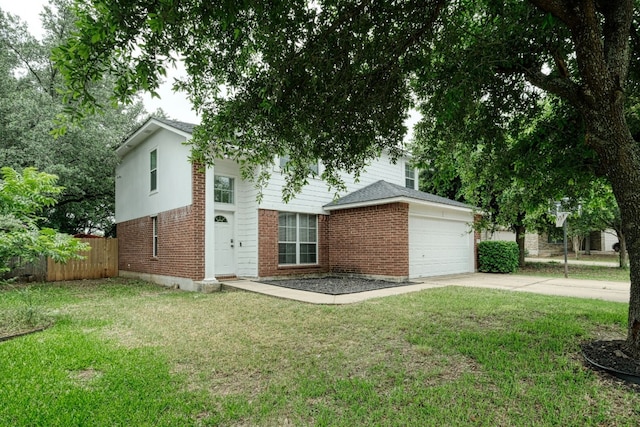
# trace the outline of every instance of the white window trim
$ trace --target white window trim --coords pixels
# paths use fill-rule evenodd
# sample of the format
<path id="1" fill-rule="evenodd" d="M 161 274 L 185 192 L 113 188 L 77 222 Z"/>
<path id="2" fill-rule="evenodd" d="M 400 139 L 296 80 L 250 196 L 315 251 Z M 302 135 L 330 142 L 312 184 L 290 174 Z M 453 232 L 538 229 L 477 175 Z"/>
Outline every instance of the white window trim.
<path id="1" fill-rule="evenodd" d="M 154 194 L 158 192 L 159 184 L 159 175 L 158 170 L 159 160 L 158 151 L 158 147 L 153 147 L 155 148 L 150 149 L 148 159 L 149 163 L 149 186 L 148 186 L 150 194 Z M 150 160 L 151 162 L 151 156 L 154 151 L 155 153 L 156 162 L 155 169 L 151 169 Z M 153 190 L 151 187 L 151 175 L 155 170 L 155 187 Z"/>
<path id="2" fill-rule="evenodd" d="M 158 256 L 158 245 L 159 241 L 158 236 L 158 217 L 153 215 L 152 220 L 152 254 L 153 258 L 157 258 Z"/>
<path id="3" fill-rule="evenodd" d="M 319 265 L 319 260 L 320 256 L 319 249 L 319 239 L 318 235 L 319 231 L 318 216 L 317 214 L 295 213 L 296 217 L 296 239 L 295 243 L 296 251 L 296 263 L 291 263 L 281 264 L 279 261 L 280 254 L 279 249 L 277 254 L 278 258 L 278 266 L 281 267 L 308 266 L 314 266 Z M 300 242 L 300 221 L 299 219 L 301 214 L 306 215 L 315 216 L 315 220 L 316 242 Z M 315 244 L 316 248 L 316 261 L 312 263 L 300 263 L 300 244 Z M 289 241 L 280 241 L 278 238 L 278 245 L 282 243 L 285 244 L 289 244 L 294 243 Z M 279 212 L 284 213 L 293 214 L 293 212 Z M 279 231 L 279 223 L 278 225 L 278 233 Z"/>
<path id="4" fill-rule="evenodd" d="M 291 157 L 287 156 L 278 156 L 276 162 L 274 166 L 274 171 L 282 172 L 284 171 L 284 167 L 288 161 L 282 164 L 283 159 L 288 159 Z M 311 163 L 309 166 L 310 171 L 312 166 L 316 167 L 316 169 L 311 177 L 311 178 L 316 179 L 320 179 L 321 171 L 321 163 L 318 159 L 313 165 Z"/>
<path id="5" fill-rule="evenodd" d="M 404 173 L 405 185 L 403 185 L 407 188 L 411 188 L 415 190 L 417 189 L 418 179 L 418 173 L 417 168 L 411 168 L 410 164 L 407 162 L 405 162 Z M 407 175 L 407 169 L 409 168 L 413 170 L 413 176 L 412 178 Z M 410 179 L 413 181 L 413 187 L 408 187 L 407 184 L 407 180 Z"/>
<path id="6" fill-rule="evenodd" d="M 214 189 L 214 203 L 226 206 L 228 207 L 235 206 L 236 204 L 237 193 L 236 188 L 237 179 L 235 176 L 227 175 L 219 174 L 221 175 L 215 174 L 214 175 L 214 185 L 213 183 Z M 218 177 L 222 177 L 231 179 L 233 181 L 232 196 L 232 201 L 231 203 L 215 201 L 215 178 Z"/>

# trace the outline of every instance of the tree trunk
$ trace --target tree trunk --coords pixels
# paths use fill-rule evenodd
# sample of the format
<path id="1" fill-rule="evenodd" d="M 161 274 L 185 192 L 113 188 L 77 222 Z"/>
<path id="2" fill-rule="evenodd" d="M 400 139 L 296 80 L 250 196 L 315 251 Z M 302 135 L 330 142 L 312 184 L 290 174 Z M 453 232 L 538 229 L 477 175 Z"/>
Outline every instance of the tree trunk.
<path id="1" fill-rule="evenodd" d="M 619 262 L 620 268 L 621 268 L 625 269 L 629 267 L 627 250 L 626 245 L 626 241 L 624 235 L 624 233 L 620 233 L 618 236 L 619 240 Z"/>
<path id="2" fill-rule="evenodd" d="M 628 320 L 627 347 L 634 357 L 640 359 L 640 191 L 640 147 L 631 134 L 625 115 L 625 86 L 629 71 L 631 50 L 630 37 L 635 0 L 621 0 L 613 2 L 598 2 L 591 0 L 576 2 L 565 0 L 531 0 L 540 7 L 553 13 L 568 25 L 574 45 L 579 79 L 567 85 L 565 81 L 555 80 L 546 87 L 575 105 L 584 119 L 585 129 L 585 142 L 597 153 L 601 173 L 606 176 L 611 184 L 620 209 L 621 219 L 629 256 L 631 281 Z"/>
<path id="3" fill-rule="evenodd" d="M 585 255 L 591 255 L 591 234 L 587 235 L 585 242 Z"/>
<path id="4" fill-rule="evenodd" d="M 574 252 L 575 258 L 579 260 L 579 254 L 581 246 L 583 239 L 581 236 L 576 236 L 572 237 L 572 244 Z"/>
<path id="5" fill-rule="evenodd" d="M 517 225 L 513 228 L 515 228 L 516 237 L 516 241 L 518 245 L 519 251 L 519 267 L 523 268 L 525 265 L 525 239 L 526 229 L 524 225 Z"/>

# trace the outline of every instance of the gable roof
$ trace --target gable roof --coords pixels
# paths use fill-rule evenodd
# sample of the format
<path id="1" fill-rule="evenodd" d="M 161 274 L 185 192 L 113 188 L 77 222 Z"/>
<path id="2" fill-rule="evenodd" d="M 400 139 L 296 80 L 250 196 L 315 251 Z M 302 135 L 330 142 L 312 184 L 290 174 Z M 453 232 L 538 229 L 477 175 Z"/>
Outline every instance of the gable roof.
<path id="1" fill-rule="evenodd" d="M 195 124 L 179 121 L 168 119 L 155 117 L 154 119 L 165 124 L 174 128 L 182 131 L 189 134 L 193 134 L 193 129 L 198 125 Z"/>
<path id="2" fill-rule="evenodd" d="M 334 210 L 383 204 L 401 201 L 411 203 L 417 202 L 421 203 L 447 205 L 453 208 L 467 210 L 473 210 L 472 206 L 456 201 L 439 196 L 390 183 L 383 180 L 380 180 L 361 189 L 348 194 L 324 206 L 324 209 L 329 211 Z"/>
<path id="3" fill-rule="evenodd" d="M 116 151 L 116 154 L 121 158 L 125 156 L 129 151 L 138 145 L 148 137 L 160 129 L 166 129 L 183 136 L 187 139 L 191 137 L 194 129 L 197 125 L 185 122 L 155 117 L 151 117 L 128 136 Z"/>

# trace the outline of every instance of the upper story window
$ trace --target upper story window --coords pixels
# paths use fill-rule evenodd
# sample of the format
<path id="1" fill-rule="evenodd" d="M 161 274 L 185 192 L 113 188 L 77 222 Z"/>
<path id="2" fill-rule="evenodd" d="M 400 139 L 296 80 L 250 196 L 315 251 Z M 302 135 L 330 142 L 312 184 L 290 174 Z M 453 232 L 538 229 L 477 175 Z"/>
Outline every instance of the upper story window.
<path id="1" fill-rule="evenodd" d="M 300 214 L 284 212 L 279 212 L 278 242 L 278 261 L 280 265 L 291 264 L 291 265 L 302 264 L 316 264 L 318 247 L 317 242 L 317 216 L 309 214 Z"/>
<path id="2" fill-rule="evenodd" d="M 234 178 L 224 176 L 220 176 L 216 175 L 214 178 L 214 202 L 221 203 L 234 204 Z"/>
<path id="3" fill-rule="evenodd" d="M 157 258 L 158 254 L 158 218 L 154 216 L 153 218 L 152 216 L 152 256 Z"/>
<path id="4" fill-rule="evenodd" d="M 286 166 L 286 165 L 290 160 L 290 156 L 288 155 L 284 155 L 279 158 L 279 166 L 282 171 Z M 319 165 L 317 161 L 314 163 L 310 163 L 309 166 L 309 170 L 316 175 L 320 174 L 319 173 Z"/>
<path id="5" fill-rule="evenodd" d="M 150 152 L 150 191 L 156 191 L 157 189 L 157 149 L 154 149 L 154 150 Z"/>
<path id="6" fill-rule="evenodd" d="M 415 168 L 412 167 L 409 163 L 405 163 L 405 187 L 413 189 L 416 189 L 416 180 L 415 176 L 416 176 Z"/>

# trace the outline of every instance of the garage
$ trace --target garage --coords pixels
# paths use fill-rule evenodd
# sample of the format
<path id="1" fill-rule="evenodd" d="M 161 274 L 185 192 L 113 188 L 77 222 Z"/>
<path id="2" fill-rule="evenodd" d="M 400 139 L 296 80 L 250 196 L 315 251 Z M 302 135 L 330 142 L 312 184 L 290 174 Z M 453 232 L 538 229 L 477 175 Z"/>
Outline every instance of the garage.
<path id="1" fill-rule="evenodd" d="M 474 234 L 470 225 L 473 220 L 473 215 L 470 209 L 451 207 L 427 206 L 411 205 L 409 213 L 409 278 L 467 273 L 474 272 L 475 268 Z"/>
<path id="2" fill-rule="evenodd" d="M 365 275 L 393 280 L 468 273 L 475 272 L 475 237 L 472 227 L 474 215 L 472 206 L 449 199 L 382 181 L 378 181 L 362 189 L 349 194 L 325 206 L 325 210 L 330 212 L 328 241 L 329 269 L 332 273 Z"/>

